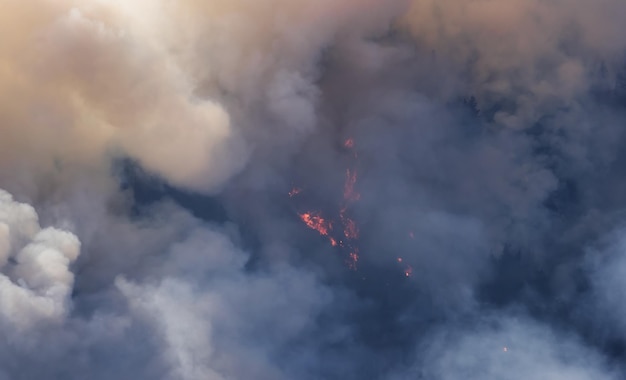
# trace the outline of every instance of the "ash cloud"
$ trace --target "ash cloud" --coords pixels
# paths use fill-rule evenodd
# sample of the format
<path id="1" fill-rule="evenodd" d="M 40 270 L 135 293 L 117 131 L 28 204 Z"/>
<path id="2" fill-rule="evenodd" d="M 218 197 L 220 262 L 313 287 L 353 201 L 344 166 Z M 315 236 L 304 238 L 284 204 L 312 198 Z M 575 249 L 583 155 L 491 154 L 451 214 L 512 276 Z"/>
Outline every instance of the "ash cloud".
<path id="1" fill-rule="evenodd" d="M 523 378 L 612 379 L 623 378 L 626 341 L 622 306 L 623 282 L 624 124 L 626 120 L 626 34 L 620 24 L 626 8 L 622 1 L 423 0 L 363 1 L 235 1 L 7 0 L 0 15 L 0 254 L 0 328 L 7 338 L 0 346 L 0 379 L 363 379 L 519 379 Z M 299 215 L 314 212 L 326 225 L 322 234 L 304 224 Z"/>

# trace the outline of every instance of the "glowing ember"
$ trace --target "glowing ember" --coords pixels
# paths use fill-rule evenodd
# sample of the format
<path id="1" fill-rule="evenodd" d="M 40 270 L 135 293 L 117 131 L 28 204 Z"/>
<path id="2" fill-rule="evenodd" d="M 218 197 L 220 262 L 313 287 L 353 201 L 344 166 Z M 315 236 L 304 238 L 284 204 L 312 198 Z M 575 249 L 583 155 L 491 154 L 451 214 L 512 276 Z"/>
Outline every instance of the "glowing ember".
<path id="1" fill-rule="evenodd" d="M 346 179 L 344 187 L 344 199 L 347 201 L 358 201 L 360 198 L 360 194 L 353 189 L 357 180 L 357 175 L 356 171 L 353 171 L 347 168 L 346 173 Z"/>
<path id="2" fill-rule="evenodd" d="M 413 268 L 410 266 L 409 266 L 405 269 L 404 273 L 406 278 L 407 277 L 411 277 L 413 273 Z"/>
<path id="3" fill-rule="evenodd" d="M 319 212 L 308 212 L 299 214 L 300 219 L 311 229 L 315 230 L 321 235 L 327 237 L 332 247 L 338 247 L 341 252 L 347 254 L 346 263 L 349 269 L 356 271 L 358 262 L 360 258 L 358 242 L 359 236 L 359 229 L 357 224 L 349 215 L 348 210 L 351 203 L 360 200 L 360 194 L 354 189 L 357 181 L 357 171 L 351 167 L 346 170 L 346 176 L 343 191 L 343 196 L 344 200 L 339 213 L 339 221 L 343 229 L 343 237 L 339 236 L 335 231 L 333 234 L 333 222 L 322 217 Z M 403 257 L 399 257 L 395 260 L 404 267 L 403 273 L 405 277 L 411 277 L 413 274 L 413 268 L 409 265 L 405 264 Z M 356 160 L 357 155 L 354 150 L 355 144 L 353 138 L 348 138 L 344 143 L 344 147 L 350 150 Z M 302 188 L 294 187 L 289 193 L 289 197 L 292 198 L 302 192 Z M 414 232 L 409 230 L 408 235 L 411 239 L 415 238 Z"/>
<path id="4" fill-rule="evenodd" d="M 351 270 L 357 270 L 357 263 L 359 259 L 358 250 L 353 251 L 355 252 L 350 252 L 349 257 L 348 265 Z"/>
<path id="5" fill-rule="evenodd" d="M 350 240 L 354 240 L 358 239 L 359 235 L 359 233 L 358 228 L 356 224 L 352 219 L 348 218 L 344 218 L 343 220 L 344 228 L 344 234 L 346 238 Z"/>
<path id="6" fill-rule="evenodd" d="M 311 229 L 316 230 L 319 234 L 328 238 L 332 247 L 339 247 L 343 253 L 347 253 L 347 264 L 350 269 L 357 270 L 357 263 L 359 259 L 359 249 L 357 240 L 359 237 L 359 229 L 355 221 L 348 216 L 348 211 L 349 203 L 360 199 L 360 194 L 354 190 L 357 179 L 357 172 L 349 168 L 346 171 L 346 178 L 343 191 L 344 199 L 343 205 L 339 212 L 339 220 L 343 228 L 343 237 L 339 236 L 335 233 L 331 234 L 333 231 L 333 222 L 322 217 L 319 212 L 308 212 L 299 214 L 300 219 Z M 351 150 L 354 148 L 354 140 L 350 138 L 344 142 L 344 147 Z M 288 193 L 291 198 L 303 191 L 299 188 L 295 187 Z M 355 159 L 357 157 L 356 152 L 353 151 Z"/>
<path id="7" fill-rule="evenodd" d="M 301 219 L 308 227 L 317 231 L 321 234 L 319 235 L 327 236 L 330 230 L 332 230 L 332 224 L 323 218 L 318 215 L 310 213 L 304 213 L 299 215 Z"/>
<path id="8" fill-rule="evenodd" d="M 289 193 L 288 192 L 289 197 L 294 197 L 296 195 L 300 194 L 302 191 L 302 189 L 294 187 Z"/>

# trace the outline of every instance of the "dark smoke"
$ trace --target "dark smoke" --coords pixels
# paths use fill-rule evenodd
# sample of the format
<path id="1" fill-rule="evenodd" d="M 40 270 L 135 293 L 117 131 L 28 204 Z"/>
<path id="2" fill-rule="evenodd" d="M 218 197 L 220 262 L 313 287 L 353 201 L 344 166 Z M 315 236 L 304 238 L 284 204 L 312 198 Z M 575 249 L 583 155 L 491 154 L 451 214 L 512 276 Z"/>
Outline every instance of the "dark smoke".
<path id="1" fill-rule="evenodd" d="M 0 379 L 391 379 L 620 379 L 626 377 L 626 175 L 626 33 L 622 27 L 626 4 L 620 0 L 545 0 L 241 1 L 4 0 L 0 20 L 0 210 Z M 302 222 L 304 212 L 324 219 L 321 233 Z M 357 239 L 344 231 L 353 222 Z"/>

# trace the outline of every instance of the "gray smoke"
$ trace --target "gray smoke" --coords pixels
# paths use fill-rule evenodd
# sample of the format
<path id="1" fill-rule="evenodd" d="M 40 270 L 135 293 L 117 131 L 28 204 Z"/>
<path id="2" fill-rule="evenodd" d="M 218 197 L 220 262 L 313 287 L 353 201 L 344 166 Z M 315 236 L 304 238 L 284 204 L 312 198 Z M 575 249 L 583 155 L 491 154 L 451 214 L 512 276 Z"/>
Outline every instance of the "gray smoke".
<path id="1" fill-rule="evenodd" d="M 3 0 L 0 21 L 0 292 L 0 379 L 527 379 L 618 379 L 625 376 L 626 341 L 624 211 L 626 182 L 623 178 L 626 111 L 626 33 L 621 26 L 626 4 L 619 0 L 500 0 L 284 1 L 46 0 Z M 323 236 L 303 223 L 303 212 L 326 218 L 329 235 Z"/>

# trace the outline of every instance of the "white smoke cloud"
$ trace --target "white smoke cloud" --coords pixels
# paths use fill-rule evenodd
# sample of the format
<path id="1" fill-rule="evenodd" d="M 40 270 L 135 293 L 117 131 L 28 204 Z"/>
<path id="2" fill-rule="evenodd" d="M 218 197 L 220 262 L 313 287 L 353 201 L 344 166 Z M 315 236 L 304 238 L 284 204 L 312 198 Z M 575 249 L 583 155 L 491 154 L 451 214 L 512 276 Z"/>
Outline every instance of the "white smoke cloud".
<path id="1" fill-rule="evenodd" d="M 453 330 L 433 336 L 420 362 L 423 366 L 415 368 L 411 374 L 417 374 L 430 379 L 457 379 L 461 377 L 468 379 L 502 379 L 511 380 L 535 378 L 541 378 L 553 380 L 568 379 L 584 380 L 599 379 L 617 379 L 616 373 L 605 363 L 600 355 L 584 346 L 580 341 L 564 334 L 553 331 L 549 327 L 523 317 L 515 317 L 503 315 L 487 321 L 476 328 L 461 331 Z"/>
<path id="2" fill-rule="evenodd" d="M 471 0 L 257 0 L 31 0 L 4 0 L 0 19 L 0 184 L 26 205 L 0 189 L 0 330 L 11 339 L 0 347 L 0 378 L 264 379 L 389 378 L 406 360 L 411 346 L 424 358 L 400 377 L 502 379 L 540 378 L 617 379 L 604 361 L 620 356 L 602 345 L 607 340 L 626 341 L 622 307 L 623 269 L 621 240 L 596 263 L 580 265 L 583 248 L 613 226 L 624 200 L 621 176 L 624 115 L 617 88 L 626 42 L 622 21 L 626 6 L 622 0 Z M 345 269 L 340 256 L 297 221 L 300 206 L 339 212 L 342 181 L 349 165 L 359 174 L 355 187 L 363 196 L 348 209 L 361 228 L 361 266 L 354 272 Z M 499 314 L 493 288 L 505 295 L 503 304 L 527 303 L 545 322 Z M 210 200 L 224 206 L 227 222 L 201 221 L 189 214 Z M 149 178 L 125 178 L 116 168 L 120 158 L 130 158 L 129 166 L 147 170 Z M 480 320 L 488 307 L 496 316 L 484 325 L 457 326 L 450 321 L 461 315 Z M 573 273 L 580 267 L 592 285 L 582 307 L 574 300 L 585 288 Z M 303 187 L 301 198 L 289 199 L 285 193 L 294 185 Z M 345 138 L 354 137 L 355 147 L 349 153 L 341 147 Z M 553 331 L 575 329 L 586 341 Z M 412 277 L 406 277 L 398 258 L 412 267 Z M 512 265 L 513 280 L 498 271 Z M 455 332 L 434 335 L 431 326 Z M 180 197 L 199 196 L 185 205 Z"/>
<path id="3" fill-rule="evenodd" d="M 529 126 L 543 115 L 559 107 L 577 108 L 580 97 L 586 97 L 589 86 L 597 79 L 594 72 L 602 59 L 614 74 L 626 44 L 626 37 L 617 19 L 626 9 L 623 2 L 607 0 L 600 1 L 592 5 L 584 1 L 534 1 L 510 0 L 497 2 L 485 0 L 468 2 L 456 0 L 435 1 L 429 0 L 414 0 L 401 21 L 413 34 L 420 49 L 433 52 L 435 59 L 449 71 L 458 75 L 457 81 L 465 84 L 466 88 L 453 87 L 452 91 L 465 91 L 473 93 L 485 105 L 504 100 L 513 101 L 512 107 L 496 112 L 495 121 L 500 125 L 523 129 Z"/>
<path id="4" fill-rule="evenodd" d="M 171 247 L 170 257 L 165 265 L 165 277 L 155 283 L 136 284 L 120 277 L 115 284 L 128 301 L 137 318 L 151 325 L 162 341 L 161 353 L 170 370 L 169 378 L 190 379 L 218 379 L 255 377 L 261 379 L 289 378 L 285 372 L 290 364 L 275 365 L 272 356 L 291 340 L 313 329 L 315 316 L 329 300 L 330 293 L 317 283 L 316 279 L 310 274 L 285 266 L 262 273 L 247 275 L 244 270 L 246 255 L 232 245 L 229 239 L 220 233 L 208 230 L 197 230 L 182 242 Z"/>
<path id="5" fill-rule="evenodd" d="M 4 166 L 21 165 L 30 171 L 49 170 L 52 158 L 65 165 L 79 165 L 88 169 L 106 164 L 109 154 L 127 154 L 172 183 L 195 190 L 214 192 L 243 167 L 249 154 L 241 131 L 259 136 L 255 129 L 265 113 L 270 118 L 262 123 L 265 129 L 276 123 L 287 127 L 269 134 L 280 141 L 286 133 L 288 142 L 313 130 L 317 116 L 316 64 L 322 51 L 350 19 L 365 24 L 358 29 L 378 28 L 388 16 L 362 17 L 364 13 L 353 6 L 311 2 L 295 6 L 287 2 L 269 1 L 265 5 L 242 2 L 134 2 L 84 0 L 80 1 L 38 1 L 27 4 L 13 0 L 4 5 L 1 59 L 5 68 L 1 77 L 5 106 L 0 114 L 3 127 L 2 153 Z M 389 15 L 387 7 L 369 2 L 360 6 Z M 220 98 L 236 100 L 226 106 Z M 37 151 L 37 155 L 23 155 L 24 151 Z M 234 120 L 230 111 L 239 113 Z"/>
<path id="6" fill-rule="evenodd" d="M 624 291 L 626 284 L 624 275 L 626 274 L 626 242 L 623 227 L 603 237 L 602 241 L 594 247 L 588 250 L 585 266 L 589 271 L 589 277 L 591 288 L 591 292 L 579 308 L 580 317 L 591 324 L 596 333 L 598 339 L 605 342 L 626 337 L 626 324 L 625 320 L 626 310 L 623 305 L 626 298 Z"/>
<path id="7" fill-rule="evenodd" d="M 56 159 L 62 164 L 82 166 L 88 168 L 106 165 L 108 155 L 120 150 L 176 184 L 198 190 L 214 190 L 245 162 L 245 154 L 231 126 L 227 112 L 212 100 L 195 96 L 193 80 L 177 64 L 171 55 L 147 36 L 136 32 L 132 26 L 136 20 L 121 13 L 113 6 L 97 1 L 65 2 L 35 2 L 28 5 L 11 1 L 5 7 L 2 22 L 4 26 L 2 59 L 5 69 L 1 78 L 7 105 L 1 114 L 3 129 L 2 149 L 5 165 L 24 165 L 30 170 L 47 169 L 51 160 Z M 4 18 L 21 18 L 18 26 Z M 37 155 L 24 155 L 25 151 L 37 151 Z"/>
<path id="8" fill-rule="evenodd" d="M 52 228 L 41 229 L 38 222 L 37 214 L 31 206 L 14 201 L 10 194 L 0 189 L 0 252 L 2 260 L 0 264 L 0 316 L 7 333 L 14 329 L 19 332 L 33 327 L 40 323 L 54 322 L 59 323 L 70 312 L 70 298 L 74 281 L 74 275 L 70 269 L 71 264 L 79 256 L 80 244 L 76 236 L 68 232 Z"/>

